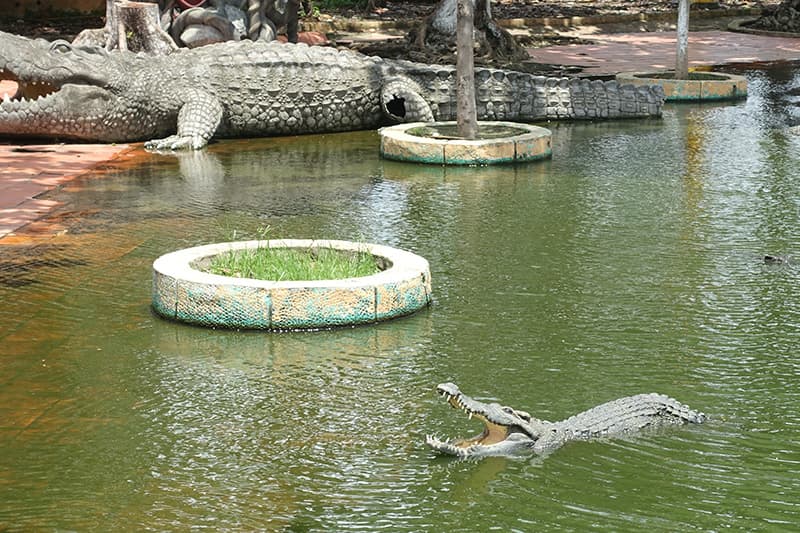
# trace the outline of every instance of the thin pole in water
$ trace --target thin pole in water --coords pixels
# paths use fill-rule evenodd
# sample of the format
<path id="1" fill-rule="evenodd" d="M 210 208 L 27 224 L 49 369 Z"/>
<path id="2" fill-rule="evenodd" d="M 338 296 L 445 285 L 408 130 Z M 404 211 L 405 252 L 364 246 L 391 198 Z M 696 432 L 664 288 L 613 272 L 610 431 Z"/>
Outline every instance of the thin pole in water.
<path id="1" fill-rule="evenodd" d="M 689 22 L 690 0 L 679 0 L 677 27 L 677 43 L 676 58 L 675 79 L 688 79 L 688 42 Z"/>
<path id="2" fill-rule="evenodd" d="M 457 0 L 457 17 L 456 38 L 457 54 L 456 77 L 457 109 L 457 127 L 459 136 L 468 139 L 474 139 L 477 135 L 477 121 L 475 89 L 474 50 L 474 0 Z"/>

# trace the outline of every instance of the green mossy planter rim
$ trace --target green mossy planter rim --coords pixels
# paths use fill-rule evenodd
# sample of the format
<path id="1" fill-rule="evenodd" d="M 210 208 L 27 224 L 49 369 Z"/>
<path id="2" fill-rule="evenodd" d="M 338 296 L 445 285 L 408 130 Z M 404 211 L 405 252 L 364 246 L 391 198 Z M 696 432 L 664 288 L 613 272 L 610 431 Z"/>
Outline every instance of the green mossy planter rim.
<path id="1" fill-rule="evenodd" d="M 376 322 L 412 313 L 431 303 L 430 269 L 426 259 L 410 252 L 382 245 L 337 240 L 282 239 L 265 241 L 242 241 L 213 244 L 180 250 L 160 256 L 153 264 L 153 290 L 152 305 L 155 312 L 166 318 L 198 325 L 224 328 L 278 330 L 316 329 Z M 372 254 L 385 269 L 373 275 L 343 279 L 298 281 L 273 281 L 223 276 L 200 271 L 196 265 L 213 256 L 232 251 L 257 248 L 265 246 L 303 248 L 317 247 Z"/>
<path id="2" fill-rule="evenodd" d="M 552 153 L 550 130 L 541 127 L 522 123 L 499 121 L 481 121 L 478 126 L 508 128 L 521 133 L 514 135 L 474 140 L 451 138 L 436 138 L 426 137 L 415 134 L 427 128 L 453 128 L 457 124 L 452 121 L 431 123 L 419 122 L 394 125 L 380 129 L 381 143 L 380 154 L 387 159 L 407 162 L 446 165 L 487 165 L 531 162 L 551 157 Z"/>

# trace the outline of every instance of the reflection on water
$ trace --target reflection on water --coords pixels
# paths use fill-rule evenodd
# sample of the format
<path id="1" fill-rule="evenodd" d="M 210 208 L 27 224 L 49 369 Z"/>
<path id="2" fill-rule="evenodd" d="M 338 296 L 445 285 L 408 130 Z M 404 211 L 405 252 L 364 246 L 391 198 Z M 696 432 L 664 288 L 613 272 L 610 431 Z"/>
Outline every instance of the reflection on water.
<path id="1" fill-rule="evenodd" d="M 800 85 L 794 69 L 748 72 L 752 96 L 738 105 L 667 105 L 663 120 L 552 125 L 554 159 L 526 166 L 453 169 L 380 161 L 375 132 L 218 143 L 198 154 L 144 155 L 49 194 L 64 206 L 16 240 L 0 244 L 0 530 L 221 529 L 403 531 L 496 529 L 505 530 L 788 530 L 799 520 L 798 390 L 800 194 L 797 174 L 800 140 L 783 129 L 799 121 L 790 90 Z M 431 261 L 435 305 L 415 315 L 375 326 L 295 335 L 208 330 L 162 321 L 149 310 L 151 265 L 155 257 L 175 249 L 251 235 L 267 224 L 276 237 L 364 240 L 409 249 Z M 457 435 L 480 428 L 437 400 L 433 386 L 451 380 L 482 401 L 497 401 L 555 420 L 622 395 L 659 390 L 710 414 L 710 423 L 610 441 L 571 444 L 550 457 L 459 462 L 432 454 L 423 444 L 425 434 Z M 764 254 L 789 255 L 789 263 L 764 265 Z"/>

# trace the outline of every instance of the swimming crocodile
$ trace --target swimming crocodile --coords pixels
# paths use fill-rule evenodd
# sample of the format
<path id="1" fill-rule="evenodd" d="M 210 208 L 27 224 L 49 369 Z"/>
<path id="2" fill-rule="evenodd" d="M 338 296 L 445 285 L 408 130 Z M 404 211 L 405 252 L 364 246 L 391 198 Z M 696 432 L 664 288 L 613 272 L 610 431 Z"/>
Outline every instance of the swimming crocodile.
<path id="1" fill-rule="evenodd" d="M 484 423 L 486 429 L 474 438 L 443 441 L 433 436 L 427 436 L 426 443 L 438 451 L 464 458 L 476 458 L 492 455 L 516 455 L 526 453 L 547 454 L 556 450 L 567 442 L 617 436 L 652 426 L 670 424 L 703 423 L 707 416 L 667 396 L 654 393 L 625 397 L 602 404 L 559 422 L 551 422 L 537 419 L 525 412 L 494 403 L 484 403 L 463 394 L 454 383 L 445 383 L 437 386 L 437 390 L 454 408 L 463 409 L 470 418 L 476 418 Z"/>
<path id="2" fill-rule="evenodd" d="M 0 102 L 0 136 L 34 136 L 105 142 L 147 141 L 147 149 L 203 148 L 212 137 L 252 137 L 371 129 L 391 123 L 456 119 L 455 68 L 370 57 L 348 50 L 258 41 L 232 41 L 156 56 L 84 46 L 74 46 L 65 41 L 46 42 L 0 32 L 0 78 L 18 81 L 18 95 Z M 554 119 L 586 119 L 660 116 L 664 93 L 659 86 L 636 87 L 609 82 L 552 78 L 501 70 L 480 68 L 475 70 L 479 119 L 535 121 Z"/>

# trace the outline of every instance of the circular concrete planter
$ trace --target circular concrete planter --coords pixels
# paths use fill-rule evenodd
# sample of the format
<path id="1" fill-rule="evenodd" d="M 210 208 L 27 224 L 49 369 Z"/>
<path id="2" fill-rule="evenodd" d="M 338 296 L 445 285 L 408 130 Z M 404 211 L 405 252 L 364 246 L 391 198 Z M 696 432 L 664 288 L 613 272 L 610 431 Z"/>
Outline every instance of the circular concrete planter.
<path id="1" fill-rule="evenodd" d="M 635 86 L 646 85 L 659 85 L 663 87 L 666 101 L 707 101 L 728 100 L 746 98 L 747 94 L 747 82 L 744 76 L 723 73 L 709 72 L 692 72 L 689 80 L 679 80 L 669 77 L 672 73 L 668 71 L 662 72 L 640 73 L 634 72 L 617 74 L 616 79 L 621 83 L 631 84 Z"/>
<path id="2" fill-rule="evenodd" d="M 184 249 L 161 256 L 153 263 L 153 308 L 160 315 L 167 318 L 204 326 L 225 328 L 279 330 L 316 329 L 376 322 L 412 313 L 431 303 L 431 282 L 428 262 L 423 258 L 409 252 L 381 245 L 332 240 L 287 240 L 229 242 Z M 203 272 L 197 268 L 214 256 L 231 251 L 265 247 L 324 248 L 367 253 L 375 256 L 385 269 L 374 275 L 346 279 L 311 281 L 270 281 L 222 276 Z"/>
<path id="3" fill-rule="evenodd" d="M 520 131 L 520 134 L 479 140 L 470 140 L 454 138 L 438 138 L 413 134 L 414 130 L 439 127 L 450 128 L 455 127 L 456 122 L 425 123 L 421 122 L 396 125 L 380 129 L 381 143 L 381 157 L 393 160 L 411 162 L 450 165 L 483 165 L 535 161 L 552 156 L 550 131 L 544 128 L 520 123 L 492 121 L 480 121 L 479 126 L 510 128 Z"/>

